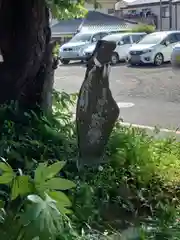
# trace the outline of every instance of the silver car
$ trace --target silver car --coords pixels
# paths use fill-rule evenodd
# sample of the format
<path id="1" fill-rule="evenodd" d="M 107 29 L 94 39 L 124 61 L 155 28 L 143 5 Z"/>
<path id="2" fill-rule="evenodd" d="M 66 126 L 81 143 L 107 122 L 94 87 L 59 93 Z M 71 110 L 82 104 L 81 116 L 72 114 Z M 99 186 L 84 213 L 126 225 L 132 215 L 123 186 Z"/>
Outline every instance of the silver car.
<path id="1" fill-rule="evenodd" d="M 84 49 L 91 45 L 95 43 L 99 40 L 101 39 L 109 33 L 105 32 L 85 32 L 83 33 L 79 33 L 74 36 L 71 40 L 60 47 L 59 55 L 60 59 L 60 60 L 63 64 L 67 64 L 72 60 L 80 60 L 82 61 L 87 59 L 87 57 L 84 52 Z"/>

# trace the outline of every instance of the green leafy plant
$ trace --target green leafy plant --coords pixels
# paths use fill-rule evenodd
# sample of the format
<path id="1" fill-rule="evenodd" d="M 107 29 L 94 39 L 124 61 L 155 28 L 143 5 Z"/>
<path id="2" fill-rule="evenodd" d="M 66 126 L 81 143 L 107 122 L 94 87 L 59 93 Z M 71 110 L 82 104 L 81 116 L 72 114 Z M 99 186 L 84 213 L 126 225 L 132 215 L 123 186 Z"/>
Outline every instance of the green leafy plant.
<path id="1" fill-rule="evenodd" d="M 71 203 L 67 196 L 62 191 L 71 189 L 75 187 L 75 184 L 71 181 L 57 176 L 64 166 L 66 162 L 57 162 L 48 166 L 47 163 L 40 163 L 34 172 L 33 177 L 26 175 L 19 169 L 15 172 L 5 160 L 0 165 L 1 174 L 0 179 L 0 184 L 5 184 L 10 190 L 8 201 L 8 205 L 2 211 L 0 232 L 5 240 L 14 239 L 27 239 L 31 240 L 35 237 L 39 237 L 39 239 L 49 239 L 50 237 L 53 239 L 63 231 L 65 221 L 67 221 L 66 214 L 70 214 Z M 11 223 L 13 225 L 14 231 L 9 232 L 7 226 Z M 3 203 L 5 207 L 7 203 Z M 11 237 L 13 233 L 14 237 Z"/>
<path id="2" fill-rule="evenodd" d="M 71 95 L 54 91 L 53 96 L 53 113 L 46 115 L 30 112 L 20 113 L 16 104 L 9 106 L 1 106 L 0 111 L 0 155 L 8 161 L 0 161 L 0 233 L 3 240 L 32 239 L 36 236 L 45 239 L 53 234 L 60 240 L 114 239 L 110 235 L 116 231 L 118 236 L 134 236 L 130 239 L 159 239 L 178 239 L 179 229 L 179 198 L 180 166 L 179 162 L 180 156 L 180 143 L 171 138 L 159 139 L 147 135 L 146 131 L 131 127 L 127 128 L 117 123 L 109 140 L 105 155 L 106 163 L 96 169 L 85 169 L 78 172 L 76 166 L 76 160 L 78 156 L 76 128 L 72 109 L 76 101 L 77 94 Z M 76 183 L 76 188 L 68 189 L 74 185 L 64 181 L 63 176 Z M 109 232 L 108 236 L 102 236 L 105 230 Z M 66 166 L 64 160 L 68 159 Z M 11 231 L 6 230 L 11 226 Z M 61 158 L 61 162 L 56 161 Z"/>
<path id="3" fill-rule="evenodd" d="M 134 32 L 143 32 L 148 33 L 146 34 L 153 33 L 155 30 L 155 26 L 151 25 L 143 24 L 141 24 L 131 30 Z"/>
<path id="4" fill-rule="evenodd" d="M 87 9 L 84 8 L 84 5 L 85 1 L 83 0 L 79 0 L 75 2 L 68 0 L 64 1 L 58 0 L 46 0 L 47 4 L 51 11 L 52 15 L 58 19 L 65 19 L 79 17 L 85 17 L 83 16 L 87 13 Z"/>
<path id="5" fill-rule="evenodd" d="M 26 112 L 20 112 L 17 104 L 13 102 L 10 106 L 5 105 L 0 107 L 0 156 L 4 157 L 13 168 L 19 168 L 25 171 L 31 170 L 39 162 L 44 161 L 44 159 L 48 159 L 52 163 L 57 159 L 66 160 L 66 159 L 70 160 L 76 158 L 77 154 L 76 135 L 76 129 L 71 109 L 77 96 L 75 95 L 69 95 L 65 93 L 59 93 L 54 90 L 53 97 L 53 112 L 47 115 L 41 114 L 38 115 L 32 111 Z"/>
<path id="6" fill-rule="evenodd" d="M 121 232 L 124 229 L 128 228 L 133 225 L 139 227 L 144 220 L 145 223 L 147 217 L 158 220 L 156 227 L 157 232 L 162 230 L 162 234 L 171 225 L 172 217 L 176 215 L 177 209 L 179 206 L 179 190 L 180 174 L 179 176 L 180 169 L 179 165 L 180 153 L 179 149 L 180 143 L 171 138 L 163 139 L 158 139 L 148 136 L 146 132 L 140 129 L 123 127 L 118 123 L 115 127 L 108 144 L 106 155 L 108 162 L 95 171 L 88 168 L 79 173 L 79 177 L 77 178 L 77 173 L 73 176 L 71 171 L 71 177 L 77 179 L 78 187 L 74 193 L 72 201 L 75 215 L 77 216 L 76 223 L 79 228 L 83 227 L 87 224 L 97 229 L 108 229 L 111 233 L 115 229 Z M 162 222 L 160 226 L 160 219 L 167 220 Z M 174 233 L 170 231 L 168 237 Z M 145 240 L 150 238 L 141 238 Z"/>

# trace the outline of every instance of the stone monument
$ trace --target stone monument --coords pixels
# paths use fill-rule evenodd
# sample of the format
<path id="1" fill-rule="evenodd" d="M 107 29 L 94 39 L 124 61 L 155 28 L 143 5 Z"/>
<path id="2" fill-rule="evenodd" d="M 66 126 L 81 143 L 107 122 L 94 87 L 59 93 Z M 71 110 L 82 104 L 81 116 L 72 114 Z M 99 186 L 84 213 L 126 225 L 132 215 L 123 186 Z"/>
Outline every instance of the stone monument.
<path id="1" fill-rule="evenodd" d="M 114 125 L 118 118 L 119 114 L 119 109 L 115 101 L 112 96 L 109 86 L 109 79 L 110 61 L 112 53 L 116 46 L 115 42 L 111 42 L 100 40 L 97 44 L 95 49 L 92 55 L 89 59 L 87 63 L 87 67 L 84 81 L 82 84 L 78 97 L 76 112 L 76 120 L 78 140 L 79 156 L 78 167 L 89 166 L 97 166 L 104 161 L 104 151 L 110 135 L 112 131 Z"/>

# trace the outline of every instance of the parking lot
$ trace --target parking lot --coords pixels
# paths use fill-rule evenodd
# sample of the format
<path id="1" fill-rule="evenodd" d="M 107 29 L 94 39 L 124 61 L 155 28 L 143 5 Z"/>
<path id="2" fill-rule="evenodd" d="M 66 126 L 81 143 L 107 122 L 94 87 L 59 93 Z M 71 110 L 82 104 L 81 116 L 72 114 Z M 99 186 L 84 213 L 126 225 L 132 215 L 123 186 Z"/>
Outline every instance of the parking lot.
<path id="1" fill-rule="evenodd" d="M 129 67 L 125 64 L 122 63 L 112 67 L 110 75 L 110 86 L 114 97 L 121 109 L 121 116 L 125 122 L 136 124 L 152 126 L 159 126 L 165 128 L 175 129 L 180 127 L 180 77 L 176 76 L 173 72 L 170 64 L 166 64 L 160 67 L 146 66 Z M 68 65 L 62 65 L 56 70 L 55 79 L 55 88 L 60 91 L 63 90 L 69 93 L 78 92 L 84 78 L 85 72 L 85 66 L 78 63 L 73 63 Z"/>

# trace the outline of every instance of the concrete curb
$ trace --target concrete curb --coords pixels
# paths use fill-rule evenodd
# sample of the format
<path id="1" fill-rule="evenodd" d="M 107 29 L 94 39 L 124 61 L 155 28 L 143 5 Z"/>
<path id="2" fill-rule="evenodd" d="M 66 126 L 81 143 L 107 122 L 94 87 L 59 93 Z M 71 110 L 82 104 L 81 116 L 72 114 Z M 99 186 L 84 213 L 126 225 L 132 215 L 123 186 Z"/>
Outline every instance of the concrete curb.
<path id="1" fill-rule="evenodd" d="M 156 129 L 155 127 L 154 127 L 142 125 L 126 123 L 127 122 L 122 122 L 121 125 L 127 127 L 131 127 L 138 128 L 146 130 L 148 135 L 153 136 L 156 138 L 161 138 L 159 139 L 163 138 L 174 137 L 178 140 L 180 140 L 180 131 L 171 130 L 167 129 L 159 129 L 159 131 L 157 134 Z"/>
<path id="2" fill-rule="evenodd" d="M 176 138 L 176 140 L 180 141 L 180 131 L 176 130 L 164 129 L 165 128 L 159 129 L 157 128 L 158 131 L 156 131 L 156 127 L 148 126 L 144 125 L 134 124 L 126 122 L 121 122 L 121 125 L 127 127 L 132 127 L 146 130 L 147 134 L 150 136 L 152 136 L 158 139 L 169 138 L 167 137 L 172 137 Z M 75 119 L 76 115 L 74 112 L 73 117 L 75 121 Z"/>

